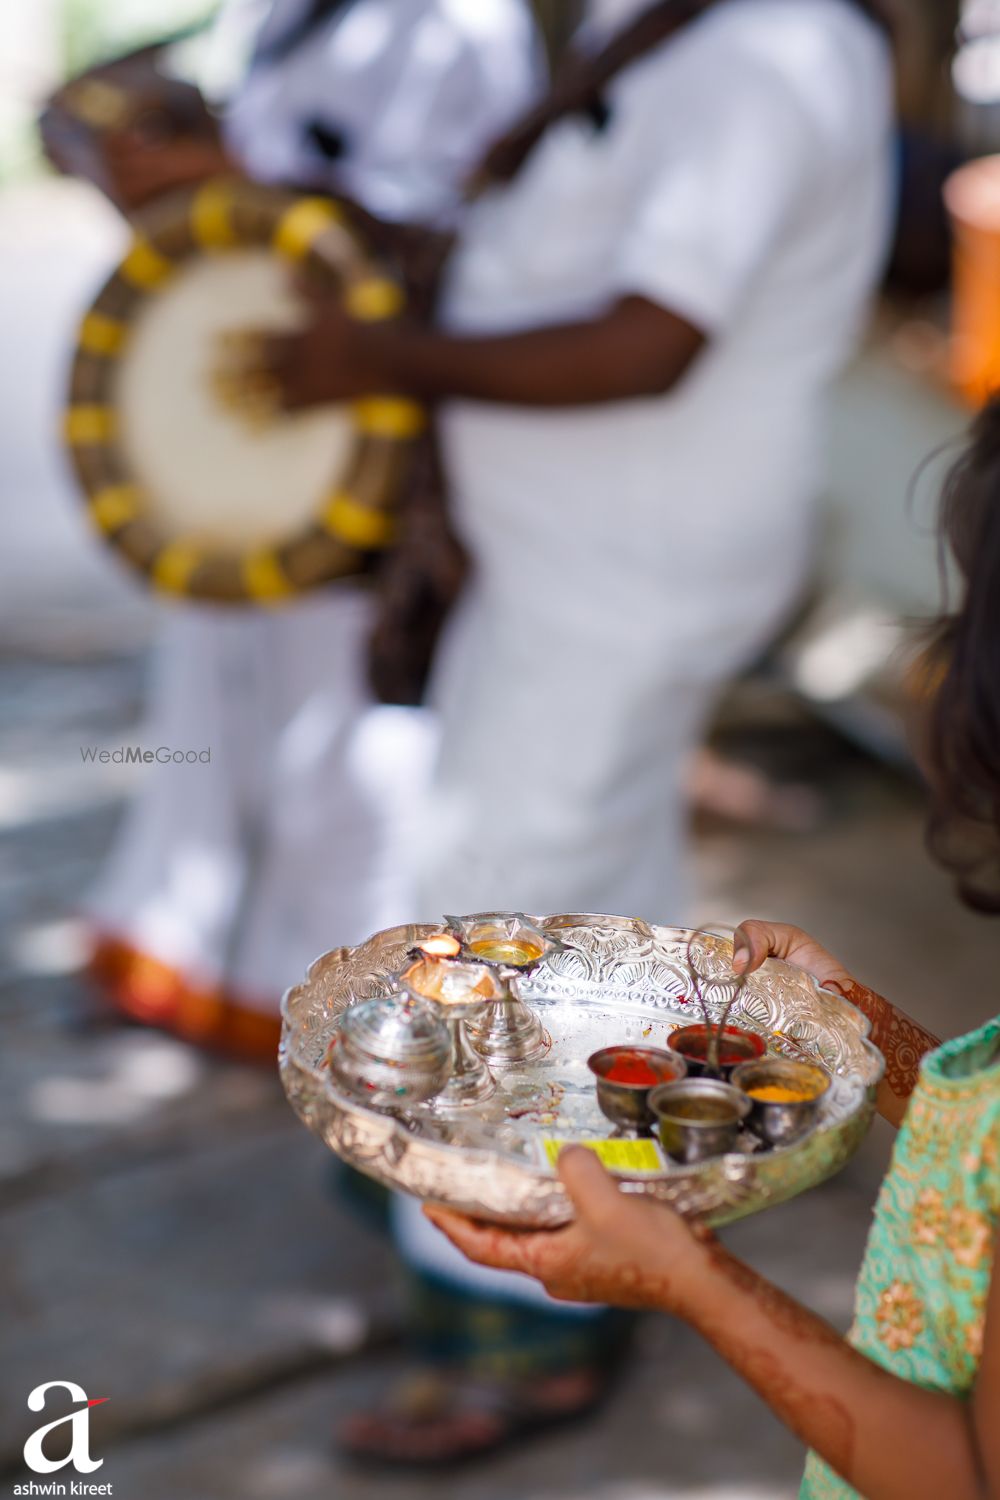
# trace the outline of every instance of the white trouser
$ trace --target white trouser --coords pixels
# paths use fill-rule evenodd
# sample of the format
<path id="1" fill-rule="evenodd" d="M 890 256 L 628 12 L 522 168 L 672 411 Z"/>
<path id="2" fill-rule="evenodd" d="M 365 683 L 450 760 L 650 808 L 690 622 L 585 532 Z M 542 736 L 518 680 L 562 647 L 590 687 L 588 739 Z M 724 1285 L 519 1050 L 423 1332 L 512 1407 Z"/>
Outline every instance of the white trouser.
<path id="1" fill-rule="evenodd" d="M 595 614 L 592 627 L 570 619 L 554 605 L 548 618 L 525 597 L 507 607 L 487 589 L 471 591 L 458 613 L 442 653 L 435 691 L 442 743 L 426 810 L 417 864 L 420 913 L 432 918 L 445 911 L 611 912 L 674 925 L 689 915 L 685 860 L 686 826 L 685 770 L 725 676 L 721 670 L 703 670 L 687 636 L 653 635 L 641 653 L 620 642 L 614 621 Z M 774 618 L 733 638 L 726 656 L 729 671 L 761 643 Z"/>
<path id="2" fill-rule="evenodd" d="M 810 536 L 805 504 L 791 526 L 777 527 L 774 555 L 742 577 L 734 538 L 717 570 L 695 565 L 661 569 L 655 560 L 656 534 L 648 539 L 655 562 L 644 567 L 640 543 L 630 566 L 603 565 L 600 549 L 567 522 L 565 547 L 531 546 L 530 528 L 518 528 L 513 511 L 500 510 L 492 536 L 485 520 L 476 535 L 478 566 L 474 581 L 450 626 L 434 679 L 442 742 L 417 860 L 421 915 L 509 908 L 535 913 L 606 912 L 679 925 L 686 920 L 684 770 L 702 734 L 715 695 L 728 677 L 761 650 L 801 587 Z M 397 1206 L 393 1223 L 400 1251 L 422 1269 L 457 1282 L 466 1290 L 533 1302 L 539 1291 L 522 1277 L 485 1272 L 460 1262 L 452 1246 L 420 1218 L 416 1204 Z"/>
<path id="3" fill-rule="evenodd" d="M 183 606 L 167 611 L 155 664 L 145 748 L 211 749 L 211 764 L 145 765 L 142 780 L 90 909 L 96 923 L 110 934 L 179 969 L 195 983 L 224 984 L 247 1005 L 272 1010 L 286 985 L 297 981 L 315 956 L 340 944 L 358 942 L 378 928 L 409 919 L 413 908 L 398 841 L 404 822 L 420 796 L 433 744 L 429 718 L 417 711 L 373 708 L 364 680 L 364 645 L 370 622 L 371 602 L 359 588 L 343 586 L 277 612 Z"/>

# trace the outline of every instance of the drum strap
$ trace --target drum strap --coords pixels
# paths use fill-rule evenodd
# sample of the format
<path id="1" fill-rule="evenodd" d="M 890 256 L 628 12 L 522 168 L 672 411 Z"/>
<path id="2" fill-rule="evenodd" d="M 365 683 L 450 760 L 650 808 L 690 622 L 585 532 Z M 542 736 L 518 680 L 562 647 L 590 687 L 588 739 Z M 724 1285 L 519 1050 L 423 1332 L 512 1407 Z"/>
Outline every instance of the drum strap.
<path id="1" fill-rule="evenodd" d="M 511 182 L 549 127 L 567 117 L 581 112 L 591 117 L 600 129 L 610 115 L 603 93 L 616 76 L 646 55 L 655 50 L 716 5 L 720 0 L 656 0 L 594 56 L 571 55 L 556 77 L 548 96 L 509 133 L 488 155 L 473 184 L 474 192 L 493 182 Z M 892 27 L 886 0 L 851 0 L 868 18 L 891 33 Z"/>
<path id="2" fill-rule="evenodd" d="M 302 14 L 276 35 L 268 35 L 271 28 L 266 24 L 258 39 L 251 62 L 251 68 L 261 64 L 268 66 L 282 62 L 314 36 L 317 31 L 340 12 L 346 11 L 356 0 L 309 0 Z"/>

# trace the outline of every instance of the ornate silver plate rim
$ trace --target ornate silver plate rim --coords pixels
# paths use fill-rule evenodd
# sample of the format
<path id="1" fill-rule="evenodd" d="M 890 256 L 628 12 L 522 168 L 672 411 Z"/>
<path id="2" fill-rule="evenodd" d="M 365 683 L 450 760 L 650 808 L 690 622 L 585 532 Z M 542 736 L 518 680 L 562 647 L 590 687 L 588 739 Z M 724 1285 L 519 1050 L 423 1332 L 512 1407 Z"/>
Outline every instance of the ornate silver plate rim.
<path id="1" fill-rule="evenodd" d="M 368 1107 L 335 1089 L 324 1062 L 339 1016 L 352 1002 L 393 993 L 407 953 L 418 940 L 440 930 L 441 923 L 415 923 L 382 931 L 358 946 L 335 949 L 314 961 L 305 979 L 284 995 L 280 1069 L 287 1096 L 303 1122 L 344 1160 L 382 1183 L 484 1219 L 525 1227 L 553 1227 L 572 1218 L 572 1209 L 553 1168 L 474 1143 L 474 1120 L 432 1126 L 418 1107 L 407 1117 Z M 713 1224 L 725 1223 L 789 1199 L 839 1171 L 860 1147 L 870 1125 L 884 1061 L 869 1039 L 870 1023 L 855 1006 L 793 966 L 771 959 L 742 986 L 730 1019 L 767 1036 L 771 1051 L 822 1061 L 836 1081 L 817 1128 L 796 1145 L 752 1154 L 740 1150 L 695 1166 L 670 1165 L 661 1175 L 616 1173 L 625 1191 L 651 1196 Z M 681 928 L 647 924 L 642 919 L 595 914 L 560 914 L 532 919 L 562 938 L 568 948 L 551 956 L 522 988 L 526 999 L 541 1006 L 587 1006 L 592 1012 L 673 1025 L 684 1018 L 687 944 L 694 938 L 705 945 L 706 962 L 727 973 L 731 944 Z M 718 1016 L 730 992 L 722 980 L 707 987 L 709 1011 Z"/>

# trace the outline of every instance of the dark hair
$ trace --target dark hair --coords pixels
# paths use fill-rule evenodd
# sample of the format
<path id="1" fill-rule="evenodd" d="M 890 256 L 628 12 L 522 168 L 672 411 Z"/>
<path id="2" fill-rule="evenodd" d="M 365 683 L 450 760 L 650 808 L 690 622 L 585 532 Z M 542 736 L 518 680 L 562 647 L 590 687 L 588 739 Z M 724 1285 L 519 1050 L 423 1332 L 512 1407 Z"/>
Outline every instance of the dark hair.
<path id="1" fill-rule="evenodd" d="M 950 549 L 964 582 L 964 597 L 959 611 L 942 619 L 930 658 L 937 683 L 931 710 L 926 749 L 933 799 L 928 835 L 933 855 L 956 875 L 962 898 L 977 909 L 1000 913 L 1000 397 L 995 397 L 974 420 L 970 445 L 947 477 L 941 502 L 940 529 L 942 545 Z"/>

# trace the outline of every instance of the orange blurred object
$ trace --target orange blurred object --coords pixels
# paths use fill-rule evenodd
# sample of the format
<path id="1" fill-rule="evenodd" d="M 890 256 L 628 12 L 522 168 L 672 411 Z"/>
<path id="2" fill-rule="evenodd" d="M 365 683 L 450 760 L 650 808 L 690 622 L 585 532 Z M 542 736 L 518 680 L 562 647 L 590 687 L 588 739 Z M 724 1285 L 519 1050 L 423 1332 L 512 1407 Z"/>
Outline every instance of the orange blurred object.
<path id="1" fill-rule="evenodd" d="M 282 1026 L 278 1016 L 252 1010 L 218 989 L 194 987 L 181 973 L 109 936 L 97 937 L 89 966 L 90 976 L 118 1010 L 138 1022 L 161 1028 L 189 1042 L 233 1058 L 275 1065 Z"/>
<path id="2" fill-rule="evenodd" d="M 962 394 L 978 407 L 1000 386 L 1000 154 L 971 161 L 952 174 L 945 184 L 945 201 L 954 229 L 954 270 L 951 371 L 952 380 Z"/>

